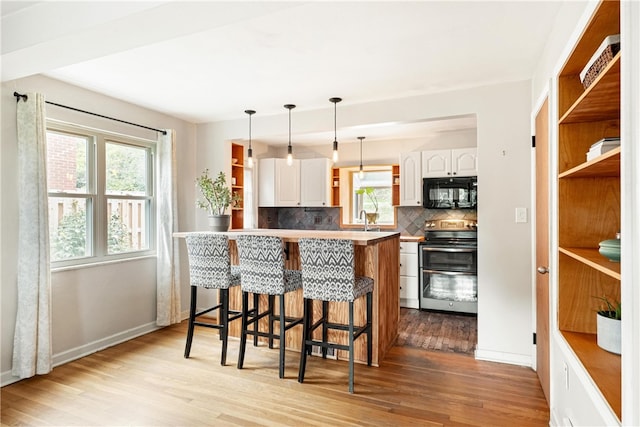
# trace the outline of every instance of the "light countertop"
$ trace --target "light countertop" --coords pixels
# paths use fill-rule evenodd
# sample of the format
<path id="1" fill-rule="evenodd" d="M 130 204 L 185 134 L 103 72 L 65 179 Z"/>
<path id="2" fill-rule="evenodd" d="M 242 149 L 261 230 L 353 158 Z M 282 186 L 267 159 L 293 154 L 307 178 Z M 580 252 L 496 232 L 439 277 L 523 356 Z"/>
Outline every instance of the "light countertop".
<path id="1" fill-rule="evenodd" d="M 403 242 L 420 242 L 424 241 L 424 236 L 400 235 L 400 241 Z"/>
<path id="2" fill-rule="evenodd" d="M 256 234 L 280 237 L 286 242 L 296 242 L 301 238 L 312 238 L 343 239 L 352 240 L 355 245 L 371 245 L 392 238 L 400 237 L 400 233 L 396 232 L 387 232 L 353 231 L 347 230 L 343 231 L 337 230 L 314 230 L 270 229 L 240 229 L 222 233 L 228 235 L 230 240 L 234 240 L 238 234 Z M 174 232 L 173 237 L 185 238 L 188 232 Z"/>

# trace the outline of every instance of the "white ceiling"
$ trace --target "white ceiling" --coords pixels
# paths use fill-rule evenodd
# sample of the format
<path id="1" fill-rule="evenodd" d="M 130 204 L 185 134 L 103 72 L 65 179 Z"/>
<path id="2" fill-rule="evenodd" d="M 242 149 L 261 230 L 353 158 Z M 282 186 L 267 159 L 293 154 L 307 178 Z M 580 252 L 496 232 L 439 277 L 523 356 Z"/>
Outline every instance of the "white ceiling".
<path id="1" fill-rule="evenodd" d="M 287 114 L 282 104 L 293 103 L 300 110 L 334 109 L 328 98 L 343 97 L 342 106 L 531 78 L 562 1 L 321 1 L 299 2 L 239 1 L 154 2 L 15 2 L 2 0 L 2 81 L 39 73 L 196 123 L 242 118 L 244 109 L 256 109 L 260 115 Z M 407 124 L 389 123 L 366 129 L 339 130 L 367 135 L 402 135 L 475 127 L 475 117 L 465 117 L 442 123 L 431 121 Z M 319 135 L 298 135 L 296 140 L 317 139 Z"/>

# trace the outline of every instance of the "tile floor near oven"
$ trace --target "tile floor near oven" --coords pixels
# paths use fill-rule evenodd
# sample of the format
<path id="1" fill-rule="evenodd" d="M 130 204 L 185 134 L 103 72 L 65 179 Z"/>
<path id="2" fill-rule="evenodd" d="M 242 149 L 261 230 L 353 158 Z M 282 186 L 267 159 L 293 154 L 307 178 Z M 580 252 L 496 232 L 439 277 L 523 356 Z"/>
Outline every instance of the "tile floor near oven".
<path id="1" fill-rule="evenodd" d="M 422 348 L 428 350 L 451 352 L 473 356 L 477 341 L 477 315 L 450 313 L 401 308 L 400 318 L 399 333 L 396 345 Z"/>

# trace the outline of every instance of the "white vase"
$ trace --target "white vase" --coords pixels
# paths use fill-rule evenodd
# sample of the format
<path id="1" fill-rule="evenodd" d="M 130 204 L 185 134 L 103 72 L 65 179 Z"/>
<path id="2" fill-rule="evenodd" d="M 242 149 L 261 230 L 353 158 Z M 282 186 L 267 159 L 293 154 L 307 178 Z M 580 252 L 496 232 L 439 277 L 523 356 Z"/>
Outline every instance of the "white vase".
<path id="1" fill-rule="evenodd" d="M 209 227 L 210 231 L 220 231 L 225 232 L 229 230 L 230 224 L 230 215 L 211 215 L 208 217 L 209 223 Z"/>
<path id="2" fill-rule="evenodd" d="M 597 315 L 597 342 L 598 346 L 612 353 L 621 354 L 621 321 L 604 316 L 599 313 Z"/>

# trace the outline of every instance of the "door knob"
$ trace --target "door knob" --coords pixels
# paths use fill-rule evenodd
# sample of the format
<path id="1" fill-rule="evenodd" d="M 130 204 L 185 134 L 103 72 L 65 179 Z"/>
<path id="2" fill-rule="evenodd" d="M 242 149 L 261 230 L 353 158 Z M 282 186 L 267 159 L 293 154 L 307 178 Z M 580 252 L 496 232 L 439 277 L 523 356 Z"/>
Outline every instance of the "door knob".
<path id="1" fill-rule="evenodd" d="M 549 270 L 548 269 L 548 268 L 544 266 L 541 266 L 537 268 L 538 273 L 543 274 L 547 274 Z"/>

